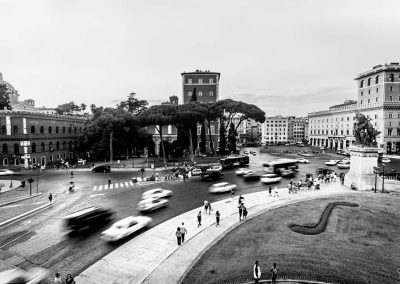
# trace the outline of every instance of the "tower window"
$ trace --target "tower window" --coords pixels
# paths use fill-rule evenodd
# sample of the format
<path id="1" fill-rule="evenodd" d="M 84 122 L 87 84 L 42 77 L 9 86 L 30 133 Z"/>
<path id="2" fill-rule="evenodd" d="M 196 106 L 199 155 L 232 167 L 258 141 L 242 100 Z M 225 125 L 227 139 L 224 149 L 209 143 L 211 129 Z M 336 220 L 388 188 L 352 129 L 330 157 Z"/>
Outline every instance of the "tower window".
<path id="1" fill-rule="evenodd" d="M 213 96 L 214 94 L 211 90 L 209 93 L 209 96 Z"/>
<path id="2" fill-rule="evenodd" d="M 370 86 L 371 84 L 371 78 L 369 78 L 367 82 L 367 85 Z"/>
<path id="3" fill-rule="evenodd" d="M 360 88 L 363 88 L 364 81 L 362 79 L 360 83 Z"/>
<path id="4" fill-rule="evenodd" d="M 198 84 L 203 84 L 203 79 L 201 78 L 198 79 Z"/>
<path id="5" fill-rule="evenodd" d="M 192 79 L 188 79 L 188 84 L 192 84 Z"/>

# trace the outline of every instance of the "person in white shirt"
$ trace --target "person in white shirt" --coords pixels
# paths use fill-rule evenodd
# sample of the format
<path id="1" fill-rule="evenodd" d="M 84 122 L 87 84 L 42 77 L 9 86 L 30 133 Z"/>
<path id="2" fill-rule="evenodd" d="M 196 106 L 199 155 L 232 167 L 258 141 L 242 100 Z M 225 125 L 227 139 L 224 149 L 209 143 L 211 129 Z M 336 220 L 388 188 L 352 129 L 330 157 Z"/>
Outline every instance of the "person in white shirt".
<path id="1" fill-rule="evenodd" d="M 261 270 L 259 264 L 258 266 L 258 261 L 255 261 L 255 264 L 253 268 L 253 274 L 255 282 L 255 284 L 258 284 L 261 277 Z"/>

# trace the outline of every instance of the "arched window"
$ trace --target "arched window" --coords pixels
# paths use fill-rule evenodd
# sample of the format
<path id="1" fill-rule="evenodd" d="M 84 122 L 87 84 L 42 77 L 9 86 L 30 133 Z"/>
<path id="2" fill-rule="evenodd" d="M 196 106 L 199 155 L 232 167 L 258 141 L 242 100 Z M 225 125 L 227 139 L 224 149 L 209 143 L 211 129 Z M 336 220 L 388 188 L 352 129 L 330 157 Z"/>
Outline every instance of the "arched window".
<path id="1" fill-rule="evenodd" d="M 370 86 L 371 84 L 371 78 L 369 78 L 367 82 L 367 85 Z"/>
<path id="2" fill-rule="evenodd" d="M 3 166 L 8 166 L 8 159 L 6 158 L 4 159 L 3 160 Z"/>
<path id="3" fill-rule="evenodd" d="M 389 76 L 389 80 L 390 82 L 394 82 L 394 74 L 390 74 Z"/>
<path id="4" fill-rule="evenodd" d="M 1 132 L 2 134 L 6 134 L 6 127 L 4 124 L 1 128 Z"/>
<path id="5" fill-rule="evenodd" d="M 40 133 L 43 134 L 44 132 L 44 127 L 42 126 L 40 126 Z"/>
<path id="6" fill-rule="evenodd" d="M 81 133 L 82 132 L 82 128 L 81 126 L 79 132 Z"/>
<path id="7" fill-rule="evenodd" d="M 41 144 L 41 152 L 45 152 L 45 144 L 43 141 Z"/>
<path id="8" fill-rule="evenodd" d="M 13 128 L 13 133 L 16 134 L 18 133 L 18 126 L 14 125 Z"/>
<path id="9" fill-rule="evenodd" d="M 50 152 L 54 151 L 53 144 L 52 142 L 49 142 L 49 150 Z"/>
<path id="10" fill-rule="evenodd" d="M 15 155 L 19 155 L 20 154 L 19 149 L 19 145 L 20 144 L 16 143 L 14 145 L 14 153 Z"/>
<path id="11" fill-rule="evenodd" d="M 78 142 L 75 140 L 74 144 L 74 148 L 77 149 Z"/>
<path id="12" fill-rule="evenodd" d="M 56 150 L 59 150 L 60 148 L 60 144 L 58 140 L 56 143 Z"/>
<path id="13" fill-rule="evenodd" d="M 31 128 L 31 134 L 35 134 L 35 126 L 32 125 Z"/>
<path id="14" fill-rule="evenodd" d="M 59 127 L 57 125 L 56 130 L 56 134 L 60 133 L 59 132 Z"/>
<path id="15" fill-rule="evenodd" d="M 375 79 L 375 84 L 379 84 L 379 75 L 377 75 Z"/>
<path id="16" fill-rule="evenodd" d="M 63 149 L 67 148 L 66 147 L 66 143 L 67 142 L 63 141 Z"/>
<path id="17" fill-rule="evenodd" d="M 364 81 L 362 79 L 360 83 L 360 88 L 363 88 Z"/>
<path id="18" fill-rule="evenodd" d="M 72 127 L 69 127 L 68 131 L 70 132 L 68 133 L 72 133 Z"/>
<path id="19" fill-rule="evenodd" d="M 65 133 L 66 129 L 67 128 L 63 127 L 62 132 L 63 133 Z"/>
<path id="20" fill-rule="evenodd" d="M 48 128 L 48 133 L 51 134 L 52 132 L 52 127 L 50 125 Z"/>
<path id="21" fill-rule="evenodd" d="M 3 145 L 3 153 L 8 153 L 8 146 L 5 142 Z"/>
<path id="22" fill-rule="evenodd" d="M 77 127 L 74 128 L 74 133 L 77 133 Z"/>
<path id="23" fill-rule="evenodd" d="M 36 152 L 36 143 L 32 143 L 31 145 L 32 151 L 31 149 L 32 153 L 34 153 Z"/>
<path id="24" fill-rule="evenodd" d="M 69 141 L 69 150 L 72 150 L 72 141 Z"/>

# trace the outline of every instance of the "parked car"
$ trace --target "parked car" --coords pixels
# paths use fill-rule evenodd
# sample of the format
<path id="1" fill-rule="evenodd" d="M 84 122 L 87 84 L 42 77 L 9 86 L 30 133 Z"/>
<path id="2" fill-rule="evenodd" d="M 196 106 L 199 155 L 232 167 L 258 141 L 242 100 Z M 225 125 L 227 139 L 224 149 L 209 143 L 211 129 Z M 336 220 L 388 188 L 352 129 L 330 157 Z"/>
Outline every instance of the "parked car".
<path id="1" fill-rule="evenodd" d="M 43 280 L 49 275 L 48 271 L 42 268 L 38 267 L 32 267 L 26 271 L 22 270 L 13 269 L 0 272 L 0 283 L 5 284 L 16 284 L 14 283 L 23 284 L 34 284 L 39 283 Z"/>
<path id="2" fill-rule="evenodd" d="M 89 207 L 70 214 L 64 217 L 66 227 L 72 232 L 76 232 L 85 229 L 93 227 L 98 227 L 102 226 L 106 222 L 108 222 L 112 220 L 114 212 L 110 210 L 97 207 Z"/>
<path id="3" fill-rule="evenodd" d="M 169 199 L 161 198 L 149 198 L 143 200 L 138 203 L 137 209 L 142 212 L 150 212 L 160 208 L 168 206 L 169 201 L 167 200 Z"/>
<path id="4" fill-rule="evenodd" d="M 172 196 L 172 192 L 173 191 L 160 188 L 156 188 L 154 189 L 148 190 L 143 193 L 142 195 L 142 199 L 153 198 L 158 199 L 156 198 L 161 198 L 168 197 Z"/>
<path id="5" fill-rule="evenodd" d="M 229 192 L 233 189 L 236 189 L 237 187 L 237 185 L 228 183 L 229 182 L 223 182 L 215 184 L 210 187 L 209 188 L 209 192 L 212 193 L 218 193 Z"/>
<path id="6" fill-rule="evenodd" d="M 308 164 L 311 162 L 307 159 L 303 158 L 301 158 L 297 159 L 298 164 L 299 163 L 303 163 Z"/>
<path id="7" fill-rule="evenodd" d="M 97 165 L 92 168 L 91 170 L 93 173 L 98 172 L 104 172 L 102 173 L 110 172 L 111 170 L 111 168 L 109 164 L 100 164 L 102 165 Z"/>
<path id="8" fill-rule="evenodd" d="M 222 171 L 222 167 L 218 165 L 215 165 L 211 167 L 207 169 L 206 168 L 206 172 L 210 173 L 213 172 L 220 172 Z"/>
<path id="9" fill-rule="evenodd" d="M 101 233 L 101 238 L 108 242 L 113 242 L 121 239 L 126 237 L 147 226 L 152 222 L 152 218 L 145 216 L 129 216 L 113 224 L 110 228 L 105 231 Z"/>
<path id="10" fill-rule="evenodd" d="M 15 172 L 11 170 L 7 169 L 0 169 L 0 176 L 12 175 L 16 173 Z"/>
<path id="11" fill-rule="evenodd" d="M 275 174 L 265 174 L 261 176 L 261 182 L 265 184 L 277 183 L 278 182 L 283 178 Z"/>
<path id="12" fill-rule="evenodd" d="M 191 170 L 191 175 L 194 176 L 200 176 L 202 174 L 202 170 L 197 168 L 195 168 Z"/>
<path id="13" fill-rule="evenodd" d="M 237 175 L 242 176 L 246 174 L 254 172 L 253 171 L 253 170 L 246 168 L 240 168 L 235 172 L 236 174 Z"/>

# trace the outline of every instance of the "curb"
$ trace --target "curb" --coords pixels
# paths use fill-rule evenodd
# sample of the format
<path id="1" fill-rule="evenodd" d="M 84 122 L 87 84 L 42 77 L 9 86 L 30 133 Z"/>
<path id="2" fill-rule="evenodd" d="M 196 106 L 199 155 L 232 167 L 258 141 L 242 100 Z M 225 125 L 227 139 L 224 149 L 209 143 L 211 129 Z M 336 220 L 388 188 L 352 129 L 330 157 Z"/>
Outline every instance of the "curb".
<path id="1" fill-rule="evenodd" d="M 278 280 L 277 278 L 276 283 L 285 283 L 289 282 L 305 284 L 338 284 L 336 283 L 328 282 L 312 281 L 304 280 L 288 279 L 284 279 Z M 262 280 L 260 279 L 259 283 L 272 283 L 272 280 Z M 246 282 L 243 284 L 251 284 L 255 282 L 253 282 Z"/>
<path id="2" fill-rule="evenodd" d="M 0 228 L 2 228 L 12 223 L 20 220 L 24 218 L 39 212 L 42 210 L 52 206 L 55 203 L 48 203 L 48 204 L 41 206 L 29 211 L 12 218 L 1 223 L 0 224 Z"/>
<path id="3" fill-rule="evenodd" d="M 33 196 L 30 196 L 17 199 L 12 200 L 8 202 L 2 203 L 1 202 L 0 207 L 15 203 L 21 201 L 36 197 L 41 196 L 42 194 L 41 192 Z"/>

